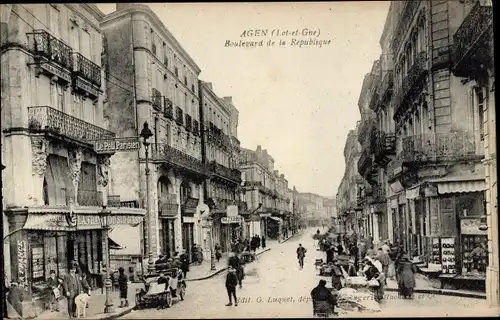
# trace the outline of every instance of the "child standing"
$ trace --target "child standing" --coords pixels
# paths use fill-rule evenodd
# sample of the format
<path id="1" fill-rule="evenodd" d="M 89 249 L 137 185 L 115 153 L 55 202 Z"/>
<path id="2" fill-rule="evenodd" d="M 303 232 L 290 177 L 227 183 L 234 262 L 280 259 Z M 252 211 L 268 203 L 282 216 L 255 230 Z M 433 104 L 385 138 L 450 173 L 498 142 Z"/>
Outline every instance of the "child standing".
<path id="1" fill-rule="evenodd" d="M 225 305 L 228 306 L 232 306 L 232 298 L 234 298 L 235 306 L 239 305 L 238 304 L 237 301 L 236 292 L 236 288 L 238 284 L 238 278 L 236 274 L 236 269 L 230 266 L 226 277 L 226 287 L 229 299 L 229 303 Z"/>

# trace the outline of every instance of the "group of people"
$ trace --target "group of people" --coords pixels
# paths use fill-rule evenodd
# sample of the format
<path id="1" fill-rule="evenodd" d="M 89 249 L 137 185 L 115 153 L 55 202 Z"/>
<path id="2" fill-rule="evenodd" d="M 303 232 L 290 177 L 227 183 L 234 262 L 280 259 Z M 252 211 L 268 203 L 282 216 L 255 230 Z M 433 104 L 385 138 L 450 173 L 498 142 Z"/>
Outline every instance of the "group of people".
<path id="1" fill-rule="evenodd" d="M 250 252 L 254 252 L 258 249 L 262 247 L 264 250 L 266 247 L 266 239 L 264 236 L 260 237 L 259 235 L 255 235 L 249 240 L 250 239 L 245 239 L 243 240 L 239 238 L 231 243 L 231 251 L 235 253 L 241 253 L 246 251 Z"/>
<path id="2" fill-rule="evenodd" d="M 165 254 L 161 255 L 157 261 L 155 261 L 155 268 L 158 273 L 161 270 L 165 270 L 174 268 L 178 268 L 182 270 L 184 278 L 186 278 L 188 272 L 190 267 L 189 258 L 184 249 L 174 253 L 174 258 L 170 258 L 169 256 Z"/>

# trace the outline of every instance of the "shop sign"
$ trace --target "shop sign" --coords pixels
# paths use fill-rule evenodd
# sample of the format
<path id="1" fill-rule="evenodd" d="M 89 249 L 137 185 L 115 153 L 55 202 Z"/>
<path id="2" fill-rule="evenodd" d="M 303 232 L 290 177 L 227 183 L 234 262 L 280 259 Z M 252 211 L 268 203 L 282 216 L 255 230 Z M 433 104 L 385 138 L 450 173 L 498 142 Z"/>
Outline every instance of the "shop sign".
<path id="1" fill-rule="evenodd" d="M 480 218 L 475 218 L 471 219 L 469 218 L 467 219 L 461 219 L 460 224 L 461 230 L 460 228 L 462 236 L 463 235 L 487 235 L 487 230 L 481 230 L 479 229 L 480 223 Z"/>
<path id="2" fill-rule="evenodd" d="M 438 191 L 436 186 L 434 185 L 429 185 L 424 189 L 425 197 L 437 197 L 438 195 Z"/>
<path id="3" fill-rule="evenodd" d="M 120 195 L 108 195 L 108 201 L 107 203 L 108 207 L 119 208 L 120 208 L 121 203 L 120 200 Z"/>
<path id="4" fill-rule="evenodd" d="M 112 215 L 108 217 L 108 221 L 109 225 L 132 225 L 140 223 L 144 220 L 142 216 L 126 215 Z M 78 227 L 97 226 L 101 226 L 101 217 L 98 215 L 78 215 Z"/>
<path id="5" fill-rule="evenodd" d="M 128 137 L 124 138 L 107 139 L 99 140 L 93 142 L 95 152 L 99 154 L 111 153 L 123 151 L 134 151 L 140 149 L 140 143 L 138 137 Z"/>
<path id="6" fill-rule="evenodd" d="M 28 274 L 27 249 L 27 244 L 25 240 L 18 240 L 17 242 L 17 246 L 18 268 L 18 281 L 20 286 L 23 287 L 27 288 L 28 286 L 28 277 L 27 272 Z"/>
<path id="7" fill-rule="evenodd" d="M 240 223 L 241 221 L 241 217 L 239 216 L 230 216 L 226 217 L 222 217 L 221 219 L 221 223 L 226 224 L 236 223 Z"/>

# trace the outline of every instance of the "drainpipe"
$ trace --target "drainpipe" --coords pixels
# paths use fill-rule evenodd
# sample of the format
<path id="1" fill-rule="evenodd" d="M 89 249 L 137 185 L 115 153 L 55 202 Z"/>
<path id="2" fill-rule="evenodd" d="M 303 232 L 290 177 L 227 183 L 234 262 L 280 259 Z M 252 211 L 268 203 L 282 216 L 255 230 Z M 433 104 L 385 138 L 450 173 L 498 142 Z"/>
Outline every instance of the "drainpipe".
<path id="1" fill-rule="evenodd" d="M 429 123 L 428 129 L 435 132 L 435 119 L 434 96 L 434 78 L 432 68 L 433 47 L 432 42 L 432 0 L 428 0 L 427 20 L 428 26 L 428 36 L 427 40 L 428 42 L 427 46 L 428 48 L 427 53 L 428 57 L 427 61 L 429 73 L 429 100 L 428 109 L 432 110 L 432 119 L 428 119 Z"/>

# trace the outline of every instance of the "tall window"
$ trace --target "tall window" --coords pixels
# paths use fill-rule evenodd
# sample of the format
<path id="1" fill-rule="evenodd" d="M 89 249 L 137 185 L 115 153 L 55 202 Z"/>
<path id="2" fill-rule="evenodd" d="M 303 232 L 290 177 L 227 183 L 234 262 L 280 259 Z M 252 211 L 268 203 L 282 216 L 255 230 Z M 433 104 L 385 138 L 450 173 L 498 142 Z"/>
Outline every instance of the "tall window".
<path id="1" fill-rule="evenodd" d="M 475 109 L 475 113 L 476 111 L 478 115 L 478 127 L 481 141 L 482 140 L 484 140 L 484 117 L 485 101 L 484 88 L 482 87 L 476 87 L 475 90 L 474 89 L 477 99 L 477 112 Z"/>
<path id="2" fill-rule="evenodd" d="M 91 38 L 89 33 L 88 30 L 83 30 L 81 31 L 80 48 L 81 52 L 80 53 L 85 57 L 90 60 L 92 58 L 90 53 L 91 51 Z"/>
<path id="3" fill-rule="evenodd" d="M 67 111 L 65 109 L 65 92 L 61 85 L 57 84 L 56 86 L 57 102 L 57 106 L 56 108 L 61 111 L 63 112 Z"/>
<path id="4" fill-rule="evenodd" d="M 55 5 L 50 4 L 46 6 L 48 6 L 49 17 L 49 26 L 50 30 L 55 37 L 60 38 L 60 27 L 61 29 L 60 13 L 59 8 Z"/>

